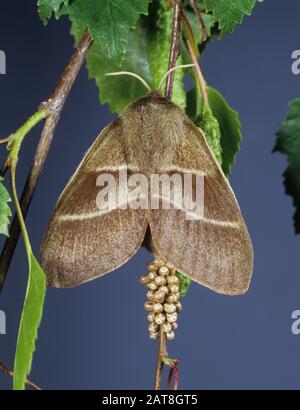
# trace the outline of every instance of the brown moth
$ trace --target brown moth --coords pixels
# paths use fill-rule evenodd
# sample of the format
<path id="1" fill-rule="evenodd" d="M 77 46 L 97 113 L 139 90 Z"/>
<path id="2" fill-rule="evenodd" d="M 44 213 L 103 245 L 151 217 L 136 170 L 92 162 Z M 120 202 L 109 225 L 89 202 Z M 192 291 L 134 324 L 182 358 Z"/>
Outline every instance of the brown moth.
<path id="1" fill-rule="evenodd" d="M 189 119 L 181 108 L 155 91 L 145 97 L 130 105 L 122 115 L 108 125 L 100 134 L 86 155 L 60 197 L 51 219 L 41 247 L 42 263 L 50 285 L 56 287 L 73 287 L 101 276 L 116 269 L 126 263 L 140 248 L 149 226 L 155 251 L 178 271 L 185 274 L 195 281 L 217 292 L 230 295 L 244 294 L 248 289 L 253 267 L 253 252 L 250 238 L 237 201 L 227 179 L 206 142 L 203 132 Z M 149 178 L 152 173 L 182 174 L 188 171 L 194 174 L 204 174 L 204 216 L 197 220 L 187 220 L 184 209 L 114 209 L 109 212 L 101 212 L 96 204 L 97 186 L 97 178 L 104 173 L 110 173 L 118 180 L 120 167 L 127 170 L 128 174 L 138 172 Z"/>

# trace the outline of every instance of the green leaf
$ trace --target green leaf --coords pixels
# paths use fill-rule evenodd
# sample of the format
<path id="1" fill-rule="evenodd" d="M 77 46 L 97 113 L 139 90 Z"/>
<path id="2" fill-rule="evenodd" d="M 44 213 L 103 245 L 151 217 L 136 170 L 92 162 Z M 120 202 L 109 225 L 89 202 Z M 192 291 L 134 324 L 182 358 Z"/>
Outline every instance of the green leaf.
<path id="1" fill-rule="evenodd" d="M 7 190 L 3 184 L 2 183 L 3 179 L 4 178 L 0 177 L 0 235 L 3 234 L 1 235 L 9 236 L 8 227 L 11 215 L 12 215 L 11 210 L 8 204 L 11 200 L 10 196 Z"/>
<path id="2" fill-rule="evenodd" d="M 111 111 L 119 113 L 123 111 L 126 106 L 147 94 L 145 87 L 136 79 L 128 76 L 112 77 L 105 76 L 106 73 L 118 71 L 130 71 L 136 73 L 146 80 L 153 89 L 157 88 L 168 67 L 170 33 L 172 24 L 172 12 L 166 0 L 156 0 L 151 4 L 149 16 L 140 16 L 136 29 L 129 30 L 129 38 L 124 56 L 120 67 L 114 60 L 107 58 L 106 52 L 99 41 L 95 40 L 87 57 L 87 65 L 90 78 L 94 78 L 99 89 L 99 94 L 101 103 L 108 103 L 110 107 Z M 183 85 L 184 70 L 178 70 L 175 75 L 174 86 L 173 101 L 182 107 L 186 106 L 186 97 Z M 75 37 L 77 41 L 81 38 L 83 31 L 83 27 L 73 22 L 72 27 L 72 33 Z M 178 65 L 182 61 L 178 59 Z"/>
<path id="3" fill-rule="evenodd" d="M 46 289 L 46 280 L 43 272 L 37 261 L 32 253 L 28 254 L 29 266 L 29 274 L 27 290 L 22 314 L 20 324 L 15 358 L 14 369 L 15 376 L 14 379 L 14 390 L 24 390 L 27 376 L 30 373 L 32 361 L 32 357 L 35 350 L 35 343 L 39 326 L 41 321 Z"/>
<path id="4" fill-rule="evenodd" d="M 222 157 L 221 138 L 222 140 L 220 126 L 218 121 L 214 115 L 209 105 L 205 105 L 202 110 L 201 114 L 195 122 L 197 126 L 201 128 L 203 131 L 207 141 L 217 160 L 222 166 Z"/>
<path id="5" fill-rule="evenodd" d="M 233 32 L 236 25 L 241 23 L 245 15 L 250 16 L 253 8 L 257 0 L 204 0 L 203 3 L 205 10 L 212 12 L 215 19 L 218 23 L 221 34 L 223 36 L 229 33 Z"/>
<path id="6" fill-rule="evenodd" d="M 277 139 L 274 151 L 283 153 L 287 155 L 288 162 L 288 166 L 284 174 L 284 182 L 286 190 L 286 194 L 291 196 L 293 199 L 293 203 L 296 209 L 294 216 L 294 220 L 295 230 L 298 235 L 300 232 L 300 99 L 292 101 L 289 105 L 289 112 L 277 134 Z"/>
<path id="7" fill-rule="evenodd" d="M 130 29 L 135 28 L 140 14 L 147 14 L 150 0 L 72 0 L 63 10 L 61 14 L 69 14 L 71 21 L 75 24 L 78 29 L 84 30 L 88 28 L 94 40 L 101 48 L 104 55 L 120 66 L 126 49 L 125 46 L 127 44 Z"/>
<path id="8" fill-rule="evenodd" d="M 222 165 L 224 173 L 228 176 L 230 173 L 235 160 L 236 156 L 240 149 L 240 145 L 242 140 L 241 125 L 239 118 L 238 113 L 231 108 L 219 91 L 208 86 L 208 98 L 210 107 L 220 126 L 221 132 Z"/>
<path id="9" fill-rule="evenodd" d="M 129 40 L 124 58 L 120 68 L 115 62 L 107 57 L 99 42 L 95 41 L 90 50 L 87 57 L 87 65 L 90 78 L 94 78 L 99 89 L 99 97 L 102 103 L 108 103 L 111 111 L 119 113 L 123 111 L 129 104 L 147 94 L 147 90 L 137 79 L 127 76 L 111 77 L 105 76 L 106 73 L 118 71 L 130 71 L 139 75 L 143 78 L 150 84 L 152 79 L 147 58 L 147 34 L 143 24 L 139 22 L 136 29 L 129 32 Z M 72 26 L 72 33 L 78 41 L 82 34 L 81 29 L 74 24 Z M 146 19 L 143 16 L 142 20 Z"/>
<path id="10" fill-rule="evenodd" d="M 38 12 L 42 21 L 46 25 L 48 21 L 51 17 L 53 12 L 56 14 L 59 10 L 63 4 L 66 5 L 68 4 L 69 0 L 38 0 Z"/>
<path id="11" fill-rule="evenodd" d="M 186 296 L 187 293 L 191 284 L 191 279 L 185 275 L 177 271 L 176 274 L 179 280 L 179 287 L 180 299 L 181 299 Z"/>
<path id="12" fill-rule="evenodd" d="M 158 88 L 160 82 L 168 69 L 170 46 L 173 15 L 173 11 L 169 4 L 168 0 L 154 0 L 151 5 L 149 18 L 147 20 L 148 42 L 147 48 L 148 50 L 148 59 L 153 80 L 152 83 L 153 88 Z M 186 95 L 183 84 L 184 70 L 179 69 L 175 71 L 173 94 L 172 98 L 173 102 L 185 109 L 186 105 Z M 177 66 L 183 63 L 181 55 L 177 61 Z"/>

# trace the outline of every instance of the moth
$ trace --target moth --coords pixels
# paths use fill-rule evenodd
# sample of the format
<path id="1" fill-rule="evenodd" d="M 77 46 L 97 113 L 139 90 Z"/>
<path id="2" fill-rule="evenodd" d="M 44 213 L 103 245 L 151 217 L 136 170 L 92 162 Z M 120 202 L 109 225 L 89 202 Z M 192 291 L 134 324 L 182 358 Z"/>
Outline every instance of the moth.
<path id="1" fill-rule="evenodd" d="M 51 218 L 41 246 L 42 263 L 49 285 L 63 288 L 77 286 L 115 270 L 127 262 L 141 247 L 147 230 L 151 233 L 152 243 L 156 253 L 176 269 L 200 284 L 222 294 L 237 295 L 245 293 L 249 287 L 253 266 L 253 251 L 250 237 L 233 190 L 206 141 L 204 134 L 187 116 L 183 110 L 159 93 L 150 91 L 148 95 L 128 106 L 123 113 L 102 131 L 85 156 L 61 195 Z M 174 204 L 168 209 L 117 208 L 107 211 L 100 211 L 96 200 L 98 191 L 97 182 L 99 176 L 109 173 L 119 182 L 119 169 L 125 170 L 130 176 L 139 173 L 149 179 L 153 173 L 184 176 L 187 172 L 204 176 L 204 208 L 202 218 L 190 219 L 186 218 L 187 208 L 178 209 Z"/>

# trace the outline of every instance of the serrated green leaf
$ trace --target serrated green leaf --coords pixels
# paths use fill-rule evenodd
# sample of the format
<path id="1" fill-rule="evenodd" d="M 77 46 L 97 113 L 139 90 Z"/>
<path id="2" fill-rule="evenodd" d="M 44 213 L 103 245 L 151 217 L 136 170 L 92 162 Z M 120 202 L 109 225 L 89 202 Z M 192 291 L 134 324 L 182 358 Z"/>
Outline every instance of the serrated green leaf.
<path id="1" fill-rule="evenodd" d="M 63 4 L 66 5 L 68 4 L 69 0 L 38 0 L 38 11 L 41 19 L 45 25 L 46 25 L 48 21 L 51 17 L 53 12 L 57 13 Z"/>
<path id="2" fill-rule="evenodd" d="M 239 118 L 238 113 L 231 108 L 219 91 L 208 86 L 208 94 L 209 104 L 215 117 L 218 121 L 221 131 L 222 164 L 223 171 L 227 177 L 230 173 L 235 160 L 236 156 L 240 149 L 240 145 L 242 140 L 241 125 Z"/>
<path id="3" fill-rule="evenodd" d="M 70 19 L 77 27 L 83 31 L 88 28 L 95 42 L 102 47 L 101 49 L 105 56 L 112 60 L 120 67 L 126 48 L 130 29 L 135 29 L 140 14 L 147 14 L 150 0 L 74 0 L 63 9 L 63 14 L 69 14 Z"/>
<path id="4" fill-rule="evenodd" d="M 170 36 L 163 30 L 170 30 L 172 23 L 172 11 L 165 0 L 156 0 L 151 6 L 149 16 L 140 16 L 136 29 L 129 31 L 129 39 L 123 59 L 120 67 L 113 59 L 107 59 L 106 53 L 99 41 L 95 40 L 87 57 L 87 65 L 90 78 L 94 78 L 99 89 L 100 99 L 101 103 L 108 103 L 110 107 L 111 111 L 119 113 L 123 111 L 126 106 L 147 94 L 145 87 L 136 79 L 128 76 L 112 77 L 105 76 L 106 73 L 118 71 L 130 71 L 139 75 L 147 81 L 150 86 L 154 89 L 158 86 L 168 67 L 169 49 L 169 45 Z M 173 97 L 173 101 L 183 107 L 185 106 L 186 98 L 183 86 L 183 78 L 184 74 L 183 70 L 178 70 L 175 76 Z M 83 33 L 82 27 L 73 22 L 72 27 L 72 33 L 78 41 Z M 178 59 L 178 65 L 182 61 Z"/>
<path id="5" fill-rule="evenodd" d="M 204 0 L 203 3 L 205 10 L 211 12 L 218 23 L 221 34 L 223 36 L 229 33 L 233 32 L 236 25 L 241 23 L 245 15 L 250 16 L 254 6 L 257 0 Z"/>
<path id="6" fill-rule="evenodd" d="M 99 89 L 99 96 L 102 104 L 108 103 L 111 111 L 119 113 L 123 111 L 129 104 L 147 94 L 147 90 L 137 79 L 127 76 L 113 77 L 105 76 L 106 73 L 118 71 L 130 71 L 139 75 L 151 85 L 151 75 L 147 57 L 147 35 L 146 30 L 140 21 L 137 26 L 136 30 L 131 30 L 129 34 L 129 40 L 123 62 L 120 68 L 113 60 L 107 58 L 99 42 L 95 41 L 90 50 L 87 57 L 87 65 L 90 78 L 94 78 Z M 83 31 L 73 23 L 72 28 L 72 32 L 76 39 L 80 39 Z"/>
<path id="7" fill-rule="evenodd" d="M 3 234 L 1 235 L 9 236 L 8 228 L 11 215 L 12 215 L 11 210 L 8 204 L 11 200 L 10 196 L 7 190 L 3 184 L 2 183 L 3 179 L 4 178 L 0 177 L 0 235 Z"/>
<path id="8" fill-rule="evenodd" d="M 300 99 L 292 101 L 289 105 L 289 112 L 277 134 L 277 139 L 274 151 L 283 153 L 287 155 L 288 162 L 288 166 L 284 174 L 284 182 L 286 190 L 286 194 L 291 196 L 293 199 L 293 203 L 296 209 L 294 216 L 294 220 L 295 230 L 298 235 L 300 232 Z"/>
<path id="9" fill-rule="evenodd" d="M 39 264 L 32 253 L 28 254 L 29 264 L 29 274 L 27 290 L 21 318 L 15 358 L 14 369 L 15 376 L 13 386 L 15 390 L 24 390 L 27 376 L 30 372 L 31 368 L 33 354 L 35 350 L 35 343 L 37 336 L 39 326 L 41 321 L 44 303 L 46 288 L 46 281 L 44 273 Z"/>
<path id="10" fill-rule="evenodd" d="M 148 51 L 148 59 L 152 76 L 152 87 L 157 88 L 168 69 L 170 46 L 173 15 L 173 11 L 169 4 L 168 0 L 154 0 L 151 6 L 151 12 L 149 18 L 147 19 L 148 39 L 148 43 L 147 47 Z M 186 104 L 186 95 L 183 84 L 184 71 L 179 69 L 175 71 L 173 93 L 172 100 L 175 103 L 185 110 Z M 183 64 L 181 55 L 177 61 L 177 65 Z"/>

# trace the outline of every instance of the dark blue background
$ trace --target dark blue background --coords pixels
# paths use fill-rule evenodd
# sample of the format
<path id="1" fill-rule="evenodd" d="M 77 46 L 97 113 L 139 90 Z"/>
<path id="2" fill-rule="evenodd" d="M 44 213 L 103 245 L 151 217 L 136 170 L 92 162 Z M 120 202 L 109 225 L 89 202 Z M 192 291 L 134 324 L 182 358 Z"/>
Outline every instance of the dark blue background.
<path id="1" fill-rule="evenodd" d="M 282 173 L 286 166 L 286 158 L 271 153 L 274 143 L 274 135 L 287 111 L 288 102 L 299 95 L 300 78 L 291 74 L 291 52 L 299 47 L 299 30 L 300 2 L 296 0 L 272 0 L 257 5 L 252 16 L 222 41 L 213 40 L 203 60 L 203 68 L 208 82 L 223 93 L 231 105 L 239 111 L 243 127 L 244 140 L 231 179 L 252 237 L 255 251 L 255 268 L 250 292 L 241 297 L 222 296 L 194 283 L 183 303 L 184 307 L 175 341 L 169 345 L 170 354 L 180 357 L 180 387 L 193 389 L 274 388 L 300 388 L 300 338 L 291 333 L 291 312 L 300 307 L 299 238 L 295 237 L 292 225 L 292 200 L 284 195 Z M 143 249 L 128 263 L 117 271 L 103 278 L 71 290 L 48 289 L 45 310 L 32 370 L 31 378 L 46 389 L 115 389 L 152 388 L 157 344 L 148 338 L 146 315 L 143 309 L 146 290 L 137 282 L 151 256 Z M 36 108 L 49 93 L 63 69 L 72 51 L 73 41 L 69 34 L 69 23 L 63 21 L 52 20 L 46 29 L 38 18 L 34 0 L 1 2 L 0 25 L 0 48 L 7 53 L 7 75 L 0 76 L 0 98 L 1 110 L 0 133 L 2 137 L 16 129 Z M 66 106 L 29 214 L 28 227 L 36 254 L 50 214 L 63 187 L 97 134 L 113 117 L 106 106 L 99 106 L 96 87 L 83 69 L 77 81 Z M 12 367 L 19 318 L 24 297 L 28 266 L 21 240 L 0 301 L 0 308 L 7 312 L 7 336 L 0 336 L 0 360 Z M 23 147 L 18 173 L 19 191 L 32 160 L 40 129 L 36 129 L 27 139 Z M 0 374 L 0 389 L 11 388 L 11 381 Z M 0 155 L 4 159 L 3 146 Z"/>

